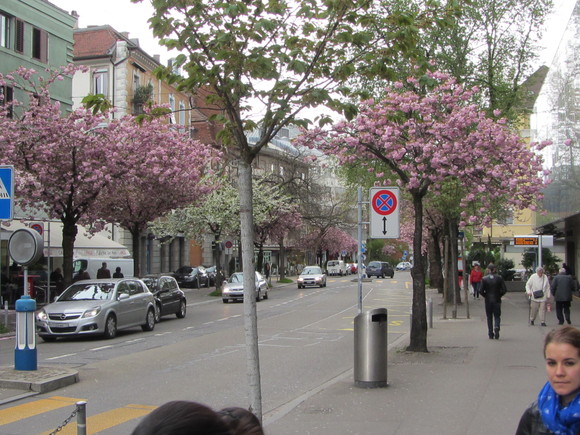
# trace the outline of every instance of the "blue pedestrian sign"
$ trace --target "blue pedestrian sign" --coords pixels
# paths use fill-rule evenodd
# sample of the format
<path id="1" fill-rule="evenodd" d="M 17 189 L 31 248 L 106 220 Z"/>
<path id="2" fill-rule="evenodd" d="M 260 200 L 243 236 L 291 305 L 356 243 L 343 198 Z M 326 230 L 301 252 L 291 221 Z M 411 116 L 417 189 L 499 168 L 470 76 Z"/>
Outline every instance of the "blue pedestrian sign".
<path id="1" fill-rule="evenodd" d="M 13 220 L 14 196 L 14 170 L 13 166 L 0 166 L 0 220 Z"/>

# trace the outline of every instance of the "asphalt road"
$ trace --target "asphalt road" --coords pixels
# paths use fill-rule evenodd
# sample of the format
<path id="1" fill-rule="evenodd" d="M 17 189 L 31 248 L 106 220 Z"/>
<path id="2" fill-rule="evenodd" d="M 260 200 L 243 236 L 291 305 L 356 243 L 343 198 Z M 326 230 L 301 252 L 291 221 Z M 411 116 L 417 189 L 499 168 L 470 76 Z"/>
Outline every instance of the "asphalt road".
<path id="1" fill-rule="evenodd" d="M 228 406 L 249 406 L 248 396 L 245 343 L 243 325 L 243 304 L 223 304 L 220 299 L 201 296 L 201 289 L 188 292 L 188 312 L 185 319 L 165 318 L 151 333 L 144 333 L 138 328 L 121 333 L 114 340 L 90 339 L 59 340 L 55 343 L 38 343 L 38 363 L 43 366 L 52 365 L 73 367 L 79 370 L 80 382 L 60 390 L 0 406 L 0 433 L 29 435 L 51 432 L 69 416 L 76 400 L 86 400 L 89 433 L 113 434 L 128 434 L 135 427 L 140 417 L 165 402 L 178 399 L 199 401 L 217 409 Z M 269 299 L 258 303 L 258 318 L 263 411 L 265 424 L 276 416 L 291 409 L 293 404 L 353 368 L 353 319 L 358 314 L 357 283 L 350 277 L 330 277 L 326 288 L 297 289 L 294 284 L 270 290 Z M 380 307 L 388 308 L 388 341 L 392 342 L 409 331 L 412 287 L 409 272 L 397 272 L 394 279 L 377 280 L 363 285 L 363 310 Z M 14 340 L 0 340 L 0 365 L 13 364 Z M 75 434 L 76 430 L 71 422 L 59 434 Z"/>

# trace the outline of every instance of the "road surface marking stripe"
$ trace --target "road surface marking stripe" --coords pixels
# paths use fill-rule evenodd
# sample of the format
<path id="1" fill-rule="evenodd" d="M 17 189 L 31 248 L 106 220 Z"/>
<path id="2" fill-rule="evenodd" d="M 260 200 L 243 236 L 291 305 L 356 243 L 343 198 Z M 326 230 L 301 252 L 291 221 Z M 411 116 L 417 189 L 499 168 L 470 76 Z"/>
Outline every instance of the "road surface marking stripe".
<path id="1" fill-rule="evenodd" d="M 74 409 L 76 402 L 83 400 L 83 399 L 68 398 L 68 397 L 53 396 L 49 398 L 39 400 L 5 409 L 0 411 L 0 425 L 5 425 L 33 416 L 65 407 L 71 407 L 71 413 Z"/>
<path id="2" fill-rule="evenodd" d="M 96 434 L 102 431 L 126 422 L 146 415 L 156 408 L 155 406 L 133 405 L 127 405 L 127 406 L 98 414 L 87 418 L 86 427 L 86 434 Z M 76 422 L 72 422 L 63 428 L 59 433 L 59 435 L 73 435 L 77 434 Z M 53 431 L 47 431 L 39 435 L 48 435 Z M 89 407 L 90 403 L 86 406 Z"/>

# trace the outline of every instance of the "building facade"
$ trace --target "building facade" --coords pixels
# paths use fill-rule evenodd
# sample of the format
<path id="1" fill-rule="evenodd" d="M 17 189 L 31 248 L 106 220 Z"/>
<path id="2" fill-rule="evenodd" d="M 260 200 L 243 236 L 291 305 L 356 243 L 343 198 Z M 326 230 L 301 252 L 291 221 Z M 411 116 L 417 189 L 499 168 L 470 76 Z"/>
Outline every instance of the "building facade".
<path id="1" fill-rule="evenodd" d="M 15 71 L 20 67 L 30 68 L 44 74 L 46 69 L 57 69 L 72 62 L 73 52 L 73 29 L 76 19 L 63 10 L 44 0 L 0 0 L 0 73 L 7 74 Z M 72 107 L 71 92 L 72 78 L 65 76 L 62 81 L 56 82 L 51 88 L 51 97 L 60 103 L 63 111 L 70 111 Z M 26 104 L 26 89 L 14 89 L 9 86 L 3 86 L 0 90 L 5 100 L 17 100 Z"/>

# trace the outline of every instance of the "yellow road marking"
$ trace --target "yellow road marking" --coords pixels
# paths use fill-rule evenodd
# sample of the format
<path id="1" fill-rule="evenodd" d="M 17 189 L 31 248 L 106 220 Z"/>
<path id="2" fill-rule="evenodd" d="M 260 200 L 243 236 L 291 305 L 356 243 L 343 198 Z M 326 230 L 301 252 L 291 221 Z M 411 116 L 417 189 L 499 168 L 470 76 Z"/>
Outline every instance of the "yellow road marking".
<path id="1" fill-rule="evenodd" d="M 74 408 L 75 403 L 84 399 L 67 398 L 69 397 L 54 396 L 49 398 L 39 400 L 5 409 L 0 411 L 0 419 L 1 425 L 9 424 L 23 419 L 29 417 L 37 415 L 64 407 L 71 406 L 71 413 Z"/>
<path id="2" fill-rule="evenodd" d="M 129 404 L 122 408 L 119 408 L 98 414 L 87 418 L 86 427 L 86 434 L 96 434 L 102 431 L 126 422 L 146 415 L 156 408 L 156 406 L 152 406 Z M 71 423 L 63 428 L 59 433 L 63 435 L 73 435 L 77 433 L 76 423 Z M 48 435 L 53 431 L 47 431 L 39 435 Z"/>

